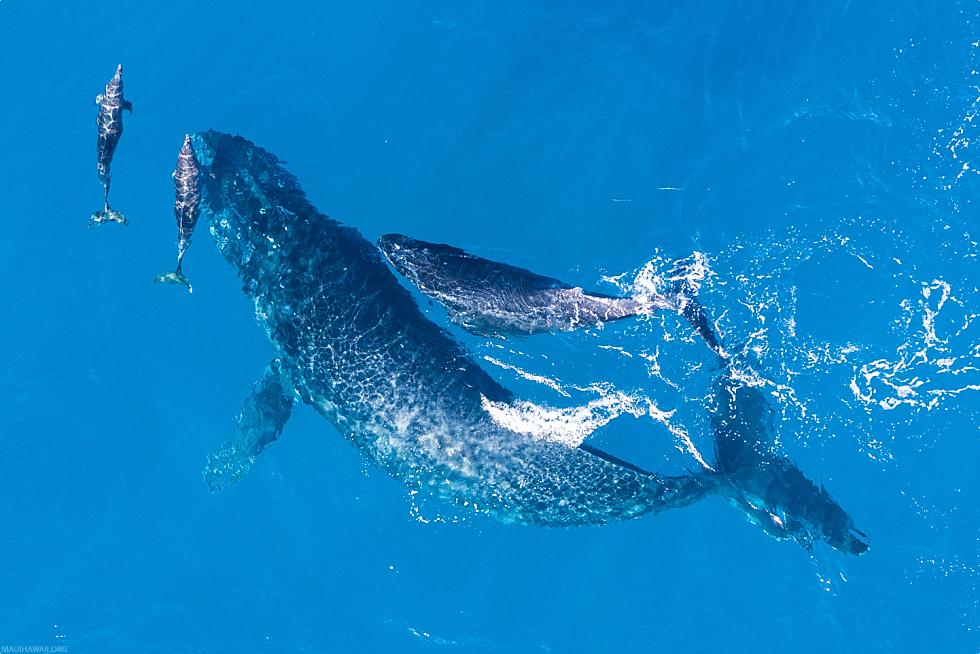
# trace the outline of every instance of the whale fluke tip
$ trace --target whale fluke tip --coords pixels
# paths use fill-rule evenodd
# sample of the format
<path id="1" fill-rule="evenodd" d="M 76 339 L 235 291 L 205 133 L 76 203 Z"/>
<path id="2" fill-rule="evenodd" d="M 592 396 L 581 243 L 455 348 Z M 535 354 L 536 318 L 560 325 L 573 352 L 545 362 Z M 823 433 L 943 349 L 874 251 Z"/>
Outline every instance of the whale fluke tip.
<path id="1" fill-rule="evenodd" d="M 107 210 L 98 211 L 91 214 L 89 222 L 89 227 L 100 225 L 106 223 L 115 223 L 128 226 L 128 219 L 120 212 L 110 209 L 105 209 Z"/>
<path id="2" fill-rule="evenodd" d="M 179 271 L 175 271 L 158 276 L 154 278 L 154 282 L 187 287 L 189 293 L 193 292 L 192 286 L 188 278 Z"/>
<path id="3" fill-rule="evenodd" d="M 213 453 L 208 455 L 207 463 L 203 472 L 206 483 L 211 493 L 219 492 L 237 482 L 249 469 L 255 460 L 255 456 L 232 443 L 227 443 Z"/>

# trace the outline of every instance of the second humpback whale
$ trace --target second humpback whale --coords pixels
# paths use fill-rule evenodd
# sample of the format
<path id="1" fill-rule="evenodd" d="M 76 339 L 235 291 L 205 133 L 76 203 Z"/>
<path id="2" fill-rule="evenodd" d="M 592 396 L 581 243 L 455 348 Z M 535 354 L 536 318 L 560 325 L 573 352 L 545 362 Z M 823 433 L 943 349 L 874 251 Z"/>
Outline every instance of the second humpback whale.
<path id="1" fill-rule="evenodd" d="M 411 487 L 512 523 L 557 526 L 601 524 L 688 505 L 710 494 L 751 499 L 767 495 L 759 488 L 737 486 L 739 465 L 733 465 L 728 476 L 709 471 L 679 476 L 665 476 L 650 472 L 589 446 L 576 447 L 516 433 L 496 422 L 485 409 L 486 402 L 511 403 L 515 396 L 481 369 L 447 332 L 427 319 L 387 266 L 376 248 L 356 231 L 318 212 L 276 157 L 243 138 L 211 131 L 190 136 L 200 173 L 201 206 L 219 250 L 236 271 L 275 354 L 237 418 L 237 435 L 209 457 L 204 476 L 211 490 L 219 490 L 245 474 L 257 455 L 280 435 L 296 400 L 313 407 L 368 458 Z M 800 508 L 814 499 L 801 495 L 799 504 L 759 509 L 804 513 L 792 526 L 845 551 L 862 551 L 849 543 L 854 524 L 824 493 L 822 509 L 808 512 Z M 717 427 L 737 439 L 742 425 L 736 420 Z M 833 513 L 834 529 L 823 529 L 821 511 Z"/>

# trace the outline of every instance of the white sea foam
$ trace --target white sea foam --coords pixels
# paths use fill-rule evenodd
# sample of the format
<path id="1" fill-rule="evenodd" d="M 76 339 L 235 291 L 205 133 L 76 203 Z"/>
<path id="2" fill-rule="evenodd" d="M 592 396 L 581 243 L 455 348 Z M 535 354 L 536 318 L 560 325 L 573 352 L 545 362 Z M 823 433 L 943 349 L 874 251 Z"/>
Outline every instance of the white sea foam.
<path id="1" fill-rule="evenodd" d="M 492 401 L 483 396 L 481 405 L 495 423 L 506 429 L 535 439 L 558 443 L 567 447 L 579 447 L 598 429 L 624 414 L 628 414 L 638 418 L 646 416 L 664 425 L 682 444 L 681 449 L 689 454 L 704 468 L 711 469 L 683 427 L 671 423 L 674 411 L 663 411 L 649 398 L 629 394 L 601 385 L 595 385 L 585 389 L 599 393 L 599 397 L 583 405 L 564 408 L 556 408 L 521 400 L 510 403 Z"/>
<path id="2" fill-rule="evenodd" d="M 943 399 L 964 393 L 980 391 L 980 346 L 974 345 L 971 351 L 960 353 L 954 352 L 951 342 L 964 336 L 979 315 L 969 311 L 966 305 L 956 297 L 950 284 L 943 280 L 937 279 L 927 283 L 921 283 L 920 297 L 914 300 L 903 300 L 900 304 L 902 315 L 898 323 L 910 330 L 908 339 L 900 345 L 892 356 L 879 358 L 855 366 L 850 388 L 855 398 L 866 405 L 875 405 L 885 410 L 892 410 L 902 406 L 931 410 L 939 407 Z M 940 320 L 951 307 L 958 309 L 957 320 Z"/>

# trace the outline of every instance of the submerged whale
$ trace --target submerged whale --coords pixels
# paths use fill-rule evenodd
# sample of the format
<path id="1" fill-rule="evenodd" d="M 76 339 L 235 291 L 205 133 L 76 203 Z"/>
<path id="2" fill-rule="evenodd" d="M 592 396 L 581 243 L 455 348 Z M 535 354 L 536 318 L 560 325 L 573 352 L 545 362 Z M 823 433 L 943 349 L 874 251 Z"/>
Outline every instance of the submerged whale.
<path id="1" fill-rule="evenodd" d="M 483 401 L 510 402 L 514 396 L 474 363 L 457 341 L 426 317 L 386 265 L 377 248 L 353 229 L 327 217 L 310 203 L 294 177 L 286 172 L 276 157 L 243 138 L 211 131 L 190 136 L 201 178 L 201 208 L 222 256 L 234 267 L 274 350 L 274 358 L 238 416 L 236 437 L 210 457 L 204 475 L 214 491 L 241 477 L 264 446 L 276 439 L 296 399 L 314 408 L 368 458 L 411 487 L 489 514 L 505 522 L 556 526 L 602 524 L 686 505 L 703 497 L 710 486 L 699 474 L 671 477 L 648 472 L 590 447 L 573 447 L 520 435 L 496 424 L 483 407 Z"/>
<path id="2" fill-rule="evenodd" d="M 718 340 L 685 275 L 673 270 L 675 304 L 667 304 L 688 319 L 719 359 L 721 373 L 715 387 L 710 415 L 716 462 L 713 473 L 703 473 L 701 480 L 706 492 L 718 493 L 743 512 L 749 521 L 777 539 L 793 539 L 809 550 L 814 541 L 825 541 L 838 550 L 858 555 L 868 549 L 867 536 L 855 527 L 851 518 L 824 488 L 807 479 L 795 464 L 776 450 L 771 409 L 761 389 L 748 383 L 734 373 L 731 361 Z M 598 317 L 593 307 L 604 298 L 583 293 L 559 281 L 515 267 L 474 256 L 452 246 L 430 243 L 395 234 L 382 236 L 378 244 L 394 268 L 419 287 L 422 292 L 448 306 L 451 319 L 467 329 L 491 327 L 499 333 L 524 334 L 547 330 L 529 327 L 560 325 L 566 330 L 588 326 L 609 317 Z M 607 298 L 612 306 L 632 307 L 630 298 Z M 617 317 L 629 315 L 625 307 Z"/>
<path id="3" fill-rule="evenodd" d="M 790 459 L 778 451 L 773 438 L 774 428 L 770 406 L 760 388 L 740 380 L 727 365 L 716 384 L 710 418 L 715 451 L 716 491 L 744 513 L 748 520 L 774 538 L 794 540 L 809 551 L 815 541 L 824 541 L 840 551 L 860 555 L 869 549 L 866 535 L 855 526 L 852 518 L 830 495 L 825 488 L 810 481 Z"/>

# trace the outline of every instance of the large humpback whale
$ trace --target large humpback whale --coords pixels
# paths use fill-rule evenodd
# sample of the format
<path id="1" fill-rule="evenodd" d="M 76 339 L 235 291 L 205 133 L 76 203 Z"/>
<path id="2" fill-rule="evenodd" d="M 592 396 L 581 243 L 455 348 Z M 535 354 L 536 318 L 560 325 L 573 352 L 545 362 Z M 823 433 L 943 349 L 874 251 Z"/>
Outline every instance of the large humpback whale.
<path id="1" fill-rule="evenodd" d="M 650 472 L 589 446 L 573 447 L 516 433 L 496 422 L 485 409 L 486 403 L 513 403 L 514 396 L 474 363 L 458 342 L 426 317 L 384 263 L 379 251 L 355 230 L 319 213 L 276 157 L 243 138 L 211 131 L 189 137 L 201 175 L 201 206 L 220 251 L 236 271 L 275 353 L 236 419 L 237 436 L 210 455 L 204 476 L 213 491 L 237 480 L 265 447 L 278 438 L 297 400 L 314 408 L 368 458 L 411 487 L 489 514 L 505 522 L 554 526 L 602 524 L 687 505 L 713 493 L 727 497 L 773 536 L 794 538 L 807 546 L 812 539 L 825 540 L 842 551 L 859 553 L 867 549 L 846 513 L 788 462 L 760 448 L 757 396 L 743 393 L 735 383 L 719 384 L 719 414 L 714 423 L 720 469 L 681 476 L 665 476 Z M 758 476 L 759 463 L 781 471 L 776 475 Z"/>
<path id="2" fill-rule="evenodd" d="M 819 539 L 842 551 L 859 554 L 867 550 L 866 536 L 854 527 L 853 521 L 822 486 L 817 486 L 775 448 L 770 407 L 761 389 L 735 374 L 732 363 L 716 337 L 705 312 L 683 274 L 674 269 L 673 301 L 660 297 L 659 302 L 682 313 L 719 357 L 721 372 L 714 391 L 711 421 L 716 463 L 713 474 L 702 477 L 702 482 L 742 511 L 748 520 L 779 540 L 792 538 L 808 549 Z M 450 318 L 470 331 L 482 332 L 489 325 L 495 332 L 524 334 L 546 331 L 557 325 L 566 330 L 589 326 L 600 320 L 609 320 L 595 311 L 594 306 L 625 307 L 616 317 L 627 317 L 636 299 L 598 297 L 551 278 L 543 277 L 530 271 L 477 257 L 452 246 L 430 243 L 395 234 L 382 236 L 378 244 L 392 265 L 421 290 L 450 309 Z"/>
<path id="3" fill-rule="evenodd" d="M 296 398 L 316 410 L 368 458 L 411 487 L 490 514 L 505 522 L 544 525 L 602 524 L 688 504 L 704 496 L 713 484 L 698 475 L 669 477 L 647 472 L 590 447 L 577 448 L 520 435 L 497 425 L 483 408 L 483 400 L 510 402 L 513 395 L 477 366 L 448 333 L 427 319 L 384 262 L 377 248 L 354 229 L 324 216 L 307 199 L 295 178 L 285 171 L 276 157 L 242 138 L 211 131 L 190 137 L 201 172 L 202 208 L 220 252 L 235 269 L 276 354 L 239 416 L 237 437 L 210 458 L 204 474 L 212 490 L 240 477 L 263 447 L 276 438 Z"/>

